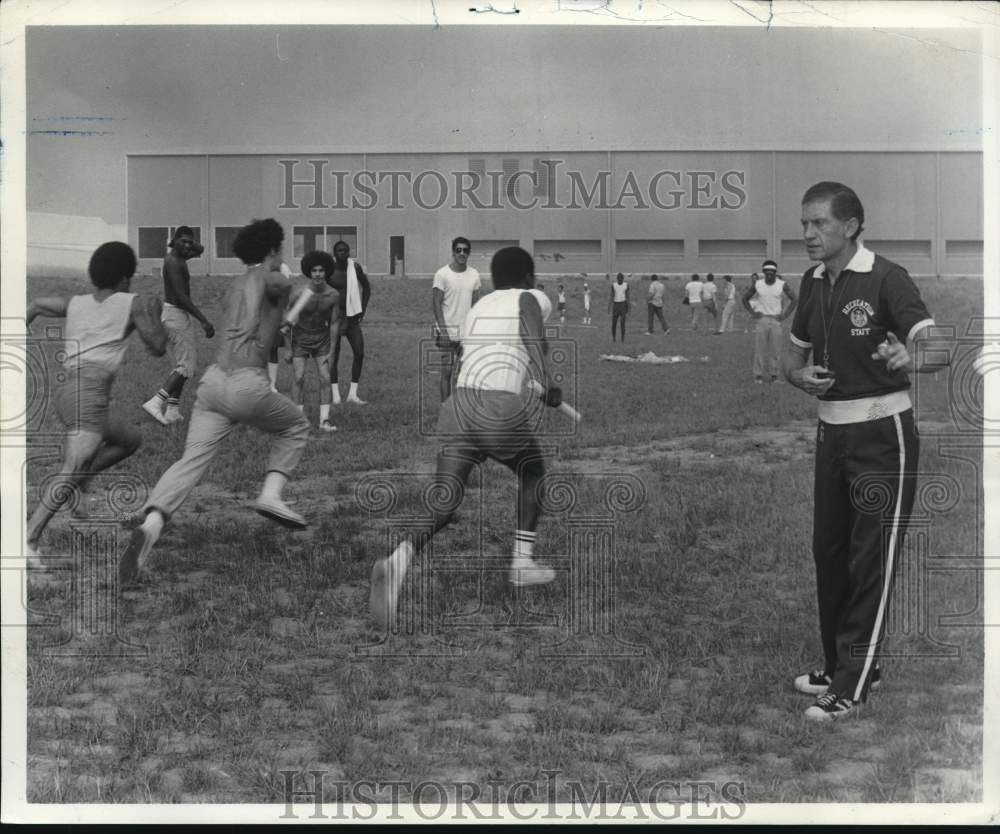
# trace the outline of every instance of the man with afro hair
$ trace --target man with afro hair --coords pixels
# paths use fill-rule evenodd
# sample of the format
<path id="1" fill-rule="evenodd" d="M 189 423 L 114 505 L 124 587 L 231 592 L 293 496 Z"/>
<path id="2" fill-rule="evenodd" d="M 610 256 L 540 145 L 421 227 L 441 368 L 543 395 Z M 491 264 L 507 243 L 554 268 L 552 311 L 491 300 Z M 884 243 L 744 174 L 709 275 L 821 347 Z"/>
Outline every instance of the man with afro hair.
<path id="1" fill-rule="evenodd" d="M 291 280 L 280 271 L 284 232 L 277 220 L 256 220 L 241 229 L 234 242 L 233 251 L 247 267 L 245 274 L 233 280 L 223 302 L 222 340 L 214 364 L 207 368 L 199 385 L 182 458 L 165 472 L 150 494 L 143 511 L 145 520 L 134 531 L 119 565 L 119 578 L 123 585 L 135 581 L 166 522 L 177 511 L 204 476 L 222 441 L 240 424 L 251 426 L 274 436 L 262 491 L 250 507 L 260 514 L 289 528 L 300 529 L 308 525 L 305 519 L 285 504 L 281 496 L 290 474 L 300 460 L 309 435 L 309 423 L 291 400 L 272 390 L 266 371 L 267 359 L 281 327 L 291 288 Z"/>
<path id="2" fill-rule="evenodd" d="M 320 431 L 335 432 L 336 426 L 329 420 L 332 394 L 329 383 L 332 345 L 330 329 L 338 326 L 340 293 L 327 284 L 327 278 L 332 275 L 334 268 L 334 259 L 329 253 L 322 251 L 310 251 L 301 260 L 301 272 L 309 281 L 307 288 L 312 293 L 298 311 L 297 319 L 290 330 L 293 373 L 291 398 L 302 410 L 303 406 L 303 386 L 307 360 L 311 359 L 315 361 L 320 382 Z M 304 293 L 303 287 L 293 290 L 290 302 L 293 308 Z"/>

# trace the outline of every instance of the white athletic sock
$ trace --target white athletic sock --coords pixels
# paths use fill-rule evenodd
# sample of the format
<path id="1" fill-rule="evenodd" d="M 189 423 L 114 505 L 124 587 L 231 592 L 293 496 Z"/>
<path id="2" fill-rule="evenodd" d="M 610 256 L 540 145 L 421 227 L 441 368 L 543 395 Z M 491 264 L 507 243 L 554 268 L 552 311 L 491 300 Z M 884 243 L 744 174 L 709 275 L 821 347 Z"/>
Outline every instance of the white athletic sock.
<path id="1" fill-rule="evenodd" d="M 332 404 L 341 404 L 341 398 L 339 386 L 338 384 L 331 384 L 331 392 Z"/>
<path id="2" fill-rule="evenodd" d="M 415 549 L 411 541 L 408 538 L 399 544 L 388 558 L 389 570 L 398 576 L 400 571 L 405 574 L 415 553 Z"/>
<path id="3" fill-rule="evenodd" d="M 515 535 L 515 543 L 513 557 L 515 562 L 525 559 L 531 560 L 534 545 L 537 539 L 537 533 L 523 530 L 516 530 Z"/>
<path id="4" fill-rule="evenodd" d="M 273 390 L 276 389 L 276 382 L 278 371 L 278 363 L 270 363 L 269 361 L 267 372 L 270 383 Z"/>
<path id="5" fill-rule="evenodd" d="M 297 405 L 297 406 L 301 413 L 304 413 L 304 403 L 301 403 Z"/>
<path id="6" fill-rule="evenodd" d="M 281 500 L 281 493 L 289 478 L 285 474 L 275 471 L 270 471 L 266 474 L 260 497 L 263 498 Z"/>
<path id="7" fill-rule="evenodd" d="M 325 422 L 329 420 L 330 408 L 330 404 L 325 403 L 321 403 L 319 407 L 320 423 Z"/>
<path id="8" fill-rule="evenodd" d="M 348 397 L 351 398 L 357 398 L 358 396 L 357 392 L 358 384 L 357 382 L 351 382 Z"/>

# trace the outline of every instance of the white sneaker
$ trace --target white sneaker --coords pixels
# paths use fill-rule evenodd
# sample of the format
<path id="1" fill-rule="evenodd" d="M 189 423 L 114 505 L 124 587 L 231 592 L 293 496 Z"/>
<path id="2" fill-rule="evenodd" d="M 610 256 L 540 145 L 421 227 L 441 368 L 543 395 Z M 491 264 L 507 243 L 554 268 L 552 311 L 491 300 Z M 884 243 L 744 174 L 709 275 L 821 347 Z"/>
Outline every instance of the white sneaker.
<path id="1" fill-rule="evenodd" d="M 166 424 L 171 424 L 184 421 L 184 417 L 178 406 L 168 406 L 163 416 Z"/>
<path id="2" fill-rule="evenodd" d="M 335 432 L 339 429 L 328 420 L 323 420 L 319 425 L 319 430 L 323 432 Z"/>
<path id="3" fill-rule="evenodd" d="M 398 599 L 408 567 L 409 559 L 404 559 L 393 564 L 390 556 L 376 561 L 371 574 L 369 607 L 372 618 L 378 627 L 386 632 L 390 631 L 396 622 Z"/>
<path id="4" fill-rule="evenodd" d="M 526 586 L 551 583 L 555 578 L 555 571 L 551 568 L 539 565 L 530 558 L 530 557 L 514 557 L 511 565 L 509 575 L 509 582 L 516 586 Z"/>
<path id="5" fill-rule="evenodd" d="M 261 515 L 289 528 L 296 529 L 303 529 L 309 525 L 304 517 L 290 509 L 281 499 L 262 495 L 251 504 L 252 509 Z"/>
<path id="6" fill-rule="evenodd" d="M 156 396 L 142 404 L 142 409 L 162 425 L 168 425 L 167 421 L 162 411 L 162 400 Z"/>
<path id="7" fill-rule="evenodd" d="M 355 396 L 349 396 L 346 400 L 347 403 L 357 405 L 368 405 L 367 401 L 362 401 L 359 397 Z"/>

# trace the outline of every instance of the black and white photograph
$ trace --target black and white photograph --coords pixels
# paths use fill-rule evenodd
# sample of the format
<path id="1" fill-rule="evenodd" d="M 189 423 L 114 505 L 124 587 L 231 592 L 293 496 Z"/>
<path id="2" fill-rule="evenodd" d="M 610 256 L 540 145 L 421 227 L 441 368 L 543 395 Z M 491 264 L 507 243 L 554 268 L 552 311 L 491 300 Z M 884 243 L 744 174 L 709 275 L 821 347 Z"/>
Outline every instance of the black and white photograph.
<path id="1" fill-rule="evenodd" d="M 1000 5 L 989 2 L 835 2 L 831 0 L 417 0 L 250 2 L 11 0 L 0 8 L 2 514 L 4 822 L 425 823 L 988 823 L 1000 814 L 998 587 L 1000 450 Z"/>

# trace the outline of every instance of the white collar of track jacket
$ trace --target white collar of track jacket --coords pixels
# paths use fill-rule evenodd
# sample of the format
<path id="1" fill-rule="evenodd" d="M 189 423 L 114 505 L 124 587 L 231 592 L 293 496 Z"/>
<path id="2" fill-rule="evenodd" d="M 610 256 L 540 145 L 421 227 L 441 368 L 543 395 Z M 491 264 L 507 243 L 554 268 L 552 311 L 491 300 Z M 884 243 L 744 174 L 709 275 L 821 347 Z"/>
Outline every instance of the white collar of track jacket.
<path id="1" fill-rule="evenodd" d="M 873 269 L 875 254 L 866 248 L 863 243 L 859 243 L 857 251 L 842 271 L 849 271 L 857 273 L 870 273 Z M 820 263 L 813 274 L 813 278 L 823 278 L 825 275 L 825 264 Z"/>

